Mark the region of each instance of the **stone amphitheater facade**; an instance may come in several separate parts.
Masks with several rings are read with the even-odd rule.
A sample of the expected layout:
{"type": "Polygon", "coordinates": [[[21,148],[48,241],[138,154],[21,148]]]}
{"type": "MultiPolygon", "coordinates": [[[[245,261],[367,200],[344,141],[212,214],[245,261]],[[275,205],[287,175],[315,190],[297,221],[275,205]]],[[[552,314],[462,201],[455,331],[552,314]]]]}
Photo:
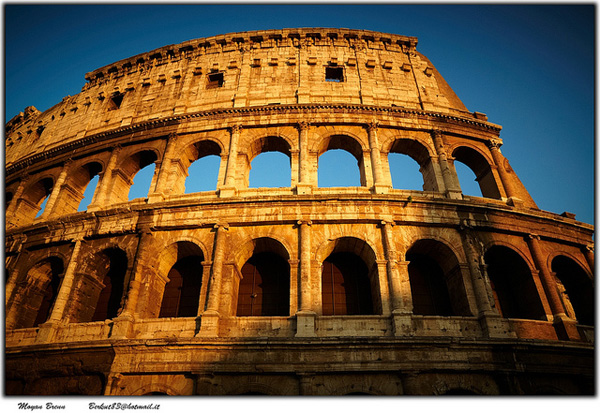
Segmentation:
{"type": "Polygon", "coordinates": [[[501,152],[500,127],[479,112],[469,112],[429,60],[416,50],[417,38],[361,30],[312,28],[234,33],[170,45],[88,72],[83,89],[42,113],[31,106],[6,124],[6,333],[5,374],[7,394],[200,395],[264,394],[273,395],[594,394],[594,335],[593,226],[576,221],[573,214],[540,211],[501,152]],[[317,178],[319,156],[331,149],[344,149],[357,158],[361,187],[321,188],[317,178]],[[251,160],[269,150],[287,154],[292,169],[289,188],[248,188],[251,160]],[[393,188],[388,160],[389,153],[404,153],[419,163],[424,191],[393,188]],[[208,155],[221,157],[215,191],[185,193],[189,165],[208,155]],[[145,166],[156,165],[148,196],[141,199],[127,199],[134,175],[145,166]],[[483,197],[463,195],[454,164],[461,161],[475,173],[483,197]],[[77,212],[86,187],[96,175],[99,181],[87,210],[77,212]]]}

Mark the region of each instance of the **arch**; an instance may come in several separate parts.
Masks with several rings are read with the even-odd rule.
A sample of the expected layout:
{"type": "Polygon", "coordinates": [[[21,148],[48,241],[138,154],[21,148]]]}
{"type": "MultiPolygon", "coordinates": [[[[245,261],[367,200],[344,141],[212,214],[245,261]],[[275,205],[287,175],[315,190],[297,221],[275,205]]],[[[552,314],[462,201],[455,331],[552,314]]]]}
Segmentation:
{"type": "MultiPolygon", "coordinates": [[[[271,238],[264,237],[253,240],[252,245],[251,256],[246,260],[240,271],[241,278],[238,285],[236,316],[288,316],[290,311],[290,275],[289,254],[282,243],[271,238]]],[[[245,250],[242,255],[247,256],[249,251],[245,250]]]]}
{"type": "Polygon", "coordinates": [[[576,261],[564,255],[558,255],[551,261],[551,269],[555,278],[560,298],[565,309],[565,313],[572,318],[576,318],[579,324],[595,326],[594,286],[592,281],[584,270],[576,261]]]}
{"type": "Polygon", "coordinates": [[[80,293],[70,297],[71,302],[70,319],[74,322],[92,322],[115,318],[119,313],[124,303],[124,296],[126,276],[128,269],[128,258],[126,252],[117,247],[109,247],[89,255],[81,267],[78,279],[79,284],[76,290],[80,293]]]}
{"type": "Polygon", "coordinates": [[[177,175],[172,185],[171,193],[175,194],[200,192],[207,190],[216,190],[221,159],[222,149],[219,143],[209,139],[204,139],[193,143],[184,149],[184,155],[179,158],[187,172],[187,177],[177,175]],[[214,157],[218,157],[219,163],[214,165],[215,162],[206,163],[214,157]],[[214,184],[214,188],[208,185],[209,179],[214,184]]]}
{"type": "Polygon", "coordinates": [[[269,152],[279,152],[291,158],[291,151],[292,145],[285,137],[278,135],[270,135],[268,136],[258,138],[249,143],[246,149],[246,153],[250,162],[257,156],[262,153],[269,152]]]}
{"type": "Polygon", "coordinates": [[[495,245],[486,250],[484,258],[496,306],[501,316],[508,318],[517,318],[541,320],[547,319],[529,266],[525,260],[513,249],[502,245],[495,245]]]}
{"type": "MultiPolygon", "coordinates": [[[[68,214],[78,211],[79,207],[83,200],[86,188],[90,183],[94,177],[98,176],[103,171],[103,165],[97,161],[90,161],[78,167],[70,169],[68,172],[67,179],[60,192],[57,199],[54,210],[60,212],[60,214],[68,214]]],[[[93,193],[89,196],[93,197],[93,193]]]]}
{"type": "MultiPolygon", "coordinates": [[[[319,158],[326,152],[332,150],[343,150],[351,154],[356,159],[359,172],[361,186],[367,186],[367,180],[365,168],[365,164],[363,155],[364,149],[358,140],[346,134],[334,134],[322,139],[317,148],[317,157],[319,158]]],[[[318,167],[318,172],[320,168],[318,167]]]]}
{"type": "Polygon", "coordinates": [[[161,255],[159,259],[159,274],[166,274],[167,281],[164,286],[159,314],[159,318],[168,317],[197,317],[200,303],[200,296],[203,279],[203,269],[204,255],[202,250],[194,243],[187,241],[180,241],[170,245],[161,255]]]}
{"type": "Polygon", "coordinates": [[[492,167],[493,163],[483,154],[478,150],[469,146],[463,145],[453,149],[452,154],[453,160],[463,163],[472,170],[475,175],[483,197],[497,199],[501,199],[501,193],[492,171],[492,167]]]}
{"type": "Polygon", "coordinates": [[[159,159],[158,154],[154,149],[145,149],[137,151],[133,154],[126,157],[120,164],[118,168],[113,175],[112,191],[110,191],[110,199],[107,201],[112,204],[124,202],[128,202],[131,189],[135,175],[142,169],[154,163],[159,159]]]}
{"type": "MultiPolygon", "coordinates": [[[[252,179],[252,186],[250,177],[255,178],[257,174],[276,175],[271,164],[266,167],[261,166],[260,159],[262,154],[277,152],[287,156],[289,164],[289,181],[286,177],[287,185],[276,185],[279,187],[287,187],[291,186],[291,144],[284,138],[280,136],[268,136],[255,139],[249,143],[246,149],[247,163],[244,174],[244,180],[248,186],[255,187],[266,187],[275,185],[266,183],[261,183],[259,178],[259,183],[253,182],[257,179],[252,179]]],[[[285,170],[286,176],[288,176],[288,170],[285,170]]],[[[277,171],[279,174],[284,171],[277,171]]]]}
{"type": "Polygon", "coordinates": [[[97,300],[94,313],[90,321],[101,321],[107,319],[111,319],[117,316],[121,309],[123,304],[123,294],[125,290],[125,276],[127,268],[127,256],[121,249],[113,249],[103,250],[104,258],[103,262],[105,266],[104,275],[101,281],[103,285],[97,300]]]}
{"type": "Polygon", "coordinates": [[[56,298],[64,271],[64,267],[63,260],[56,256],[50,256],[39,261],[28,270],[25,277],[25,283],[18,293],[18,299],[14,301],[12,311],[16,311],[16,322],[13,328],[27,328],[36,327],[46,321],[50,315],[56,298]]]}
{"type": "Polygon", "coordinates": [[[17,201],[16,208],[14,212],[17,224],[23,225],[31,223],[35,217],[40,215],[43,211],[44,203],[51,194],[54,184],[54,177],[48,176],[39,179],[35,182],[29,185],[23,192],[22,196],[17,201]]]}
{"type": "Polygon", "coordinates": [[[456,255],[450,247],[439,241],[432,239],[422,239],[415,242],[408,250],[406,254],[406,259],[409,263],[408,268],[413,305],[413,314],[430,315],[449,316],[458,315],[471,316],[471,313],[460,265],[456,255]]]}
{"type": "Polygon", "coordinates": [[[330,242],[321,248],[320,254],[327,257],[322,261],[321,281],[322,315],[358,315],[381,314],[382,310],[377,262],[375,254],[371,247],[364,241],[353,237],[342,237],[330,242]]]}

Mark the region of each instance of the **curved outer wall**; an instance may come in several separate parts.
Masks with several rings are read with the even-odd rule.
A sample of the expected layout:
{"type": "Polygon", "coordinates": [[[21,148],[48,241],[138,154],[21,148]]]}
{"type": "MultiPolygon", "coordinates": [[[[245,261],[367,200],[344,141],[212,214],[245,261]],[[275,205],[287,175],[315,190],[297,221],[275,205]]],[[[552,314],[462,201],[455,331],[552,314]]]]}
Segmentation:
{"type": "Polygon", "coordinates": [[[83,90],[42,113],[30,107],[6,124],[6,390],[8,394],[326,394],[486,394],[593,393],[593,228],[567,213],[559,215],[539,210],[501,152],[500,127],[487,121],[485,114],[469,112],[429,61],[416,50],[416,38],[366,31],[316,28],[237,33],[170,45],[87,73],[83,90]],[[326,273],[336,256],[354,257],[366,283],[368,310],[332,312],[326,273]],[[271,314],[244,314],[248,262],[257,263],[265,253],[282,265],[276,294],[284,305],[271,314]],[[320,188],[317,177],[319,156],[331,149],[345,149],[357,159],[361,187],[320,188]],[[251,160],[265,151],[280,151],[290,158],[291,174],[289,188],[248,188],[251,160]],[[210,154],[221,157],[216,190],[189,194],[184,191],[190,164],[210,154]],[[420,165],[424,191],[401,190],[392,186],[388,154],[407,154],[420,165]],[[201,280],[193,292],[191,315],[166,310],[176,273],[201,280]],[[147,198],[128,200],[132,179],[142,167],[154,164],[155,171],[147,198]],[[483,197],[464,196],[453,163],[464,162],[476,175],[483,197]],[[88,210],[76,212],[86,187],[94,175],[100,178],[88,210]],[[417,282],[420,273],[438,287],[417,282]]]}

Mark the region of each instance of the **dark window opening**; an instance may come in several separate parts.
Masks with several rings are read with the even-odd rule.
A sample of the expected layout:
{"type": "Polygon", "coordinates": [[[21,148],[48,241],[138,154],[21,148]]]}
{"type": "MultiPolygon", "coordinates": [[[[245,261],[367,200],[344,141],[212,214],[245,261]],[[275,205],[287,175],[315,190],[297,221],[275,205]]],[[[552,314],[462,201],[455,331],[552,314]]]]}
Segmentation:
{"type": "Polygon", "coordinates": [[[92,317],[91,321],[101,321],[114,318],[117,316],[120,309],[123,296],[124,286],[124,278],[127,267],[127,257],[121,250],[107,251],[106,253],[109,257],[109,269],[102,281],[104,286],[99,296],[94,313],[92,317]]]}
{"type": "Polygon", "coordinates": [[[50,263],[50,271],[51,269],[50,279],[42,293],[42,298],[33,327],[36,327],[46,321],[50,315],[54,302],[58,294],[61,280],[59,276],[64,270],[62,263],[58,260],[52,260],[50,263]]]}
{"type": "Polygon", "coordinates": [[[450,316],[454,315],[451,304],[450,299],[443,272],[437,262],[427,256],[420,254],[407,254],[407,260],[410,261],[408,267],[413,306],[413,313],[419,315],[429,315],[450,316]]]}
{"type": "Polygon", "coordinates": [[[111,97],[109,110],[114,110],[119,109],[122,103],[124,96],[123,92],[119,94],[116,94],[111,97]]]}
{"type": "Polygon", "coordinates": [[[493,291],[496,307],[502,317],[542,320],[546,318],[532,275],[526,263],[515,251],[503,246],[493,246],[484,255],[487,271],[493,291]]]}
{"type": "Polygon", "coordinates": [[[551,262],[551,268],[554,273],[559,296],[566,313],[569,317],[576,318],[579,324],[593,326],[595,326],[594,288],[590,279],[582,268],[573,260],[564,256],[558,256],[551,262]]]}
{"type": "Polygon", "coordinates": [[[215,72],[217,73],[212,73],[208,74],[207,90],[208,89],[217,88],[222,87],[222,86],[224,82],[223,72],[215,72]]]}
{"type": "Polygon", "coordinates": [[[261,252],[253,255],[242,268],[242,279],[239,286],[237,312],[237,316],[289,316],[289,263],[277,254],[270,252],[261,252]]]}
{"type": "Polygon", "coordinates": [[[202,258],[198,256],[189,256],[179,260],[171,269],[168,276],[169,281],[165,287],[165,291],[163,297],[159,317],[196,317],[198,312],[200,292],[202,283],[202,258]]]}
{"type": "Polygon", "coordinates": [[[326,81],[337,82],[344,82],[344,76],[343,69],[342,67],[332,66],[328,66],[330,67],[326,67],[325,73],[326,77],[326,81]]]}
{"type": "Polygon", "coordinates": [[[369,315],[374,314],[371,290],[367,267],[361,259],[352,253],[342,252],[338,252],[330,255],[323,263],[322,278],[322,307],[323,315],[369,315]]]}

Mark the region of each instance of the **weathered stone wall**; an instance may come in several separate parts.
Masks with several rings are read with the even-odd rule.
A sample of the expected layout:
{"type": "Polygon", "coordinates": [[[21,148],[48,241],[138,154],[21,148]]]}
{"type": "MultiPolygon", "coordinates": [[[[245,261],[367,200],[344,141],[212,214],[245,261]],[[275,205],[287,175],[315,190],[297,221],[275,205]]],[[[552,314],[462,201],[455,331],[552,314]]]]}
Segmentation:
{"type": "Polygon", "coordinates": [[[411,394],[475,393],[479,394],[592,393],[593,372],[593,259],[592,227],[569,216],[540,211],[500,151],[499,126],[489,123],[484,114],[468,112],[430,62],[416,51],[416,39],[373,32],[331,29],[299,29],[232,34],[167,46],[90,72],[81,93],[42,113],[30,108],[7,124],[6,305],[7,392],[13,394],[149,394],[155,392],[171,394],[411,394]],[[285,264],[287,310],[277,315],[237,316],[244,266],[261,252],[277,255],[285,264]],[[363,313],[326,315],[323,270],[330,256],[349,253],[362,263],[371,309],[363,313]],[[196,261],[195,276],[201,279],[194,302],[195,316],[159,316],[177,263],[192,256],[196,261]],[[344,149],[357,158],[361,187],[321,188],[318,181],[318,157],[331,149],[344,149]],[[251,160],[265,151],[279,151],[291,159],[290,186],[285,188],[248,188],[251,160]],[[392,187],[388,154],[407,154],[419,164],[423,180],[423,192],[392,187]],[[210,154],[221,157],[215,191],[184,193],[190,164],[210,154]],[[453,162],[464,162],[476,175],[483,197],[464,196],[453,162]],[[146,165],[156,165],[147,197],[128,200],[133,177],[146,165]],[[76,212],[86,187],[94,176],[100,178],[88,210],[76,212]],[[417,283],[419,271],[442,282],[437,290],[417,283]],[[430,308],[423,302],[423,294],[435,296],[430,308]]]}

